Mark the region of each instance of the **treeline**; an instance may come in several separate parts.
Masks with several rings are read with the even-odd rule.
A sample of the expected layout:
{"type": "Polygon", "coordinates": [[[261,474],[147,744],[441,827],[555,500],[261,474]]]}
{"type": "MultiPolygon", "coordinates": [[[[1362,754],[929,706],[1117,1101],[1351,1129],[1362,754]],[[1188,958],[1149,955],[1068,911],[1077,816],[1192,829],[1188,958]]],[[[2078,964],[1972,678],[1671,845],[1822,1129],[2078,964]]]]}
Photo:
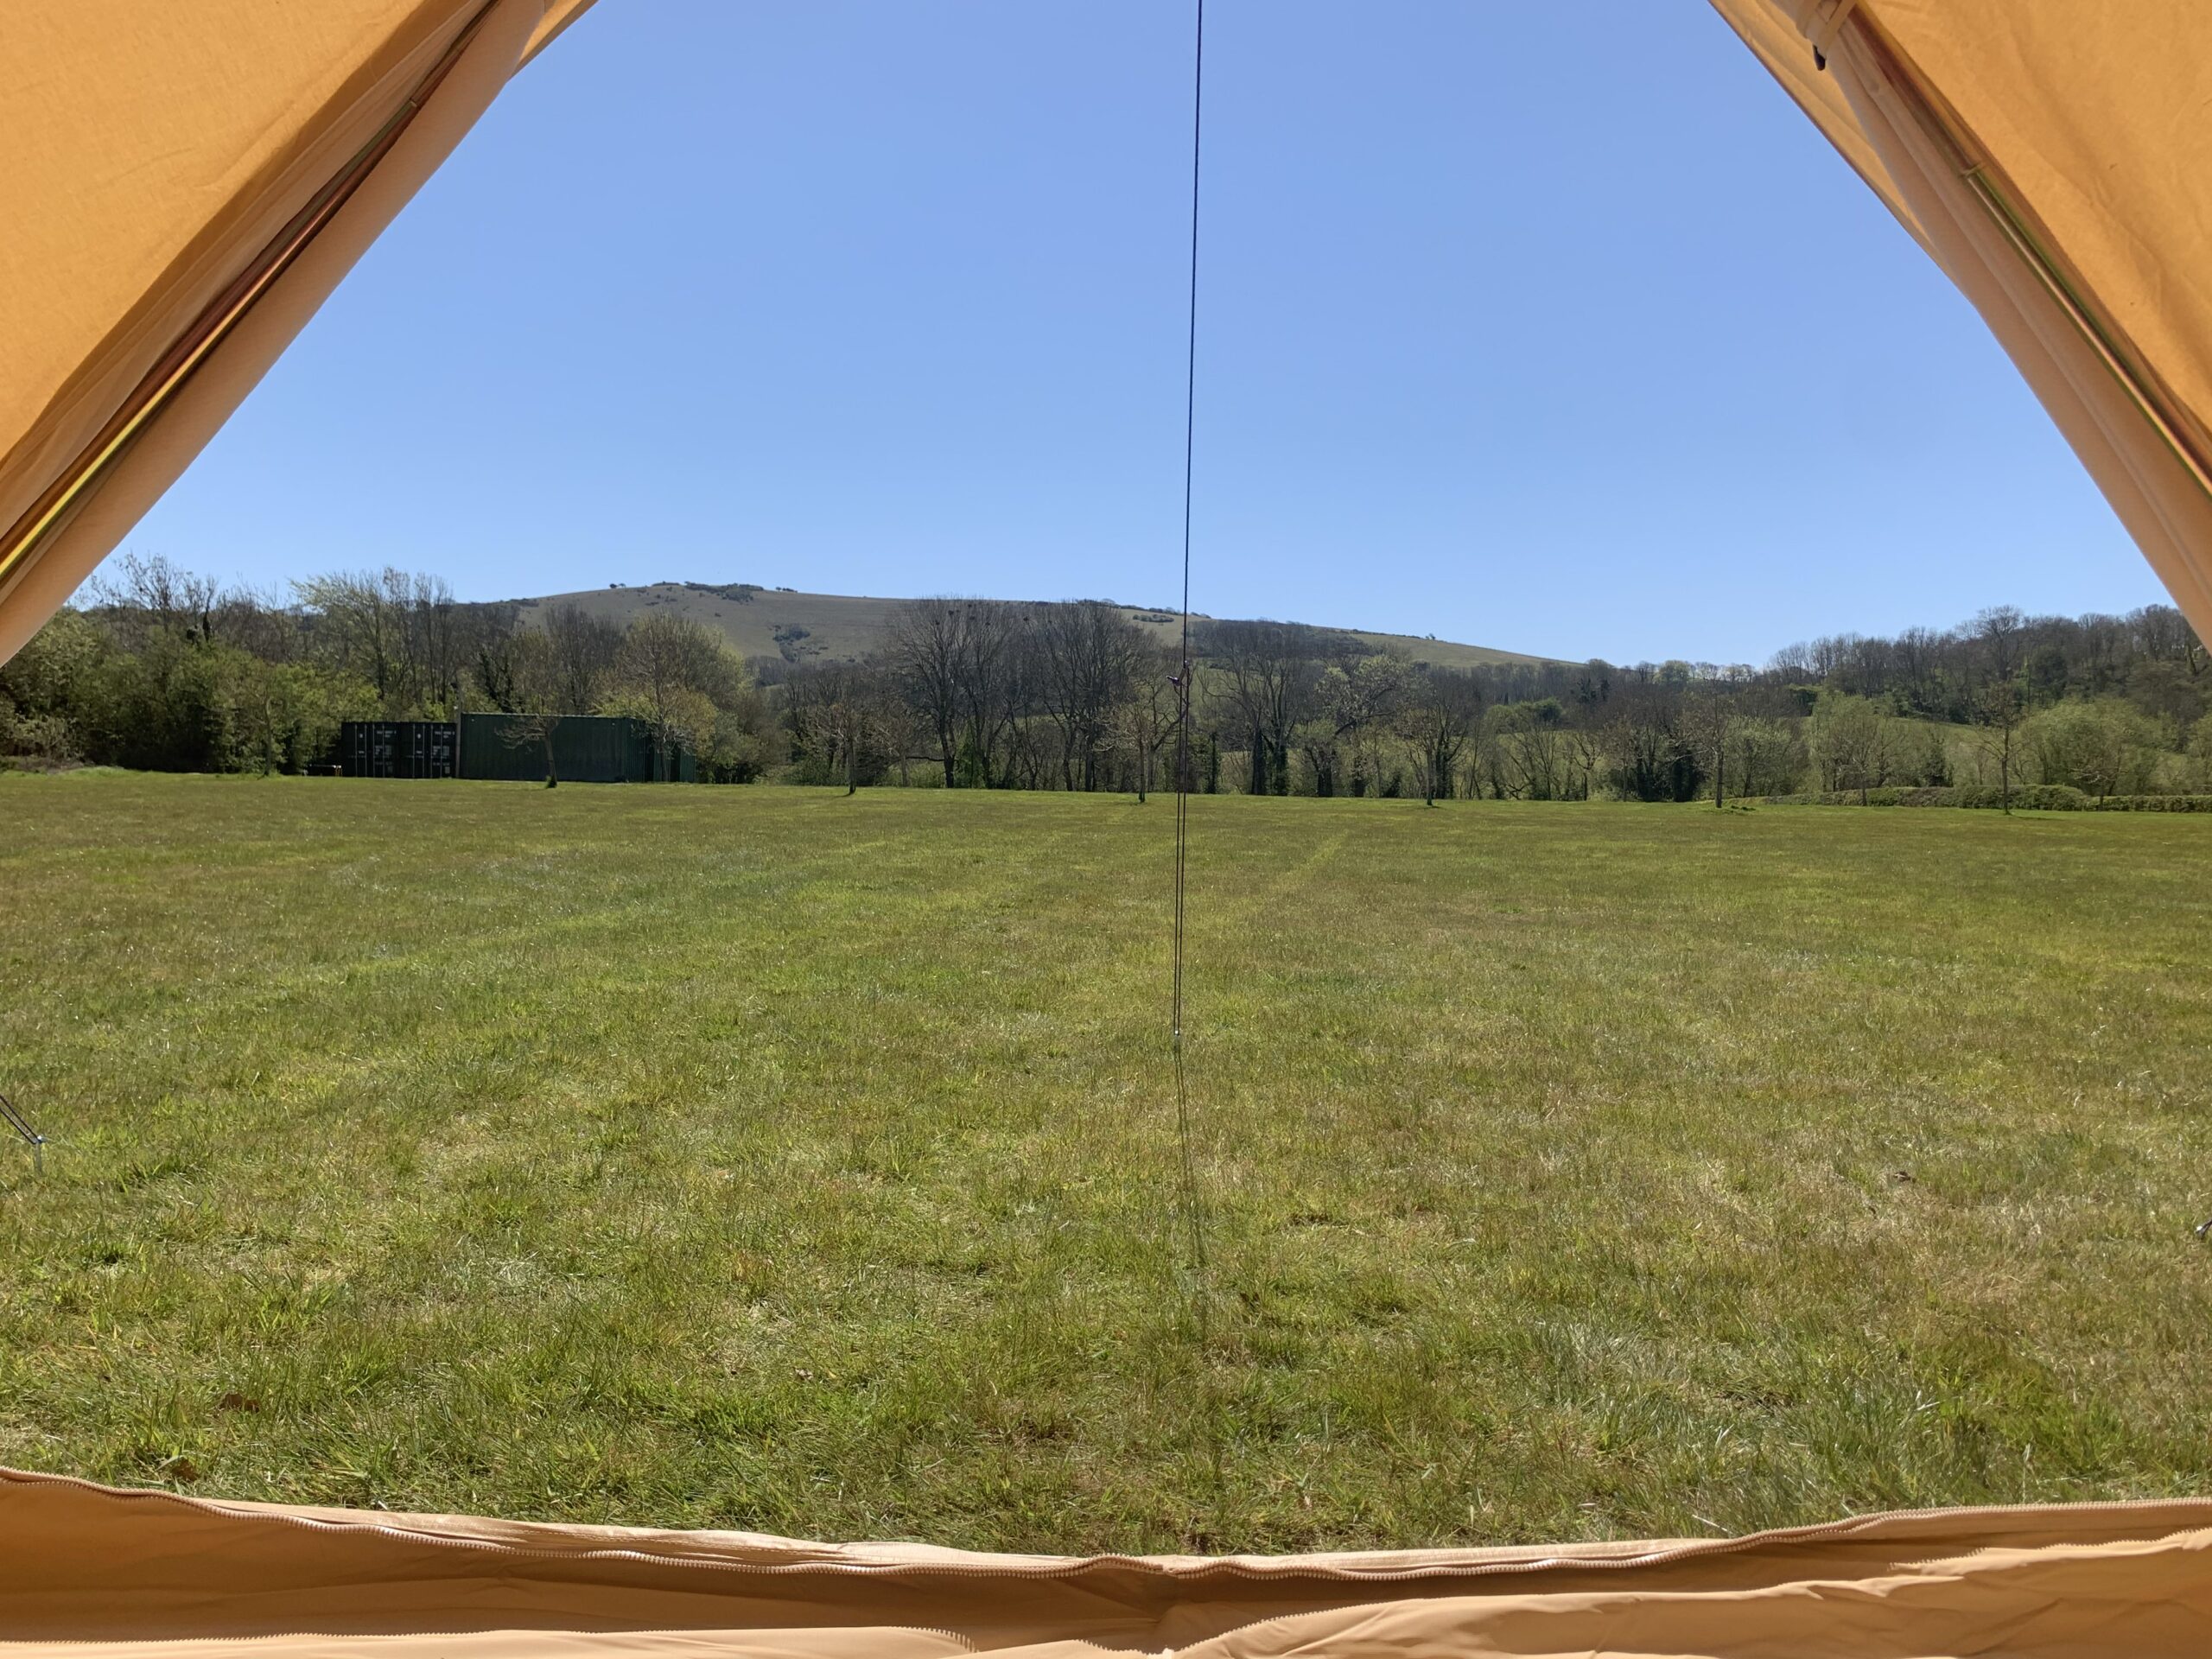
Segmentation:
{"type": "MultiPolygon", "coordinates": [[[[1848,636],[1789,648],[1762,669],[1689,664],[1513,663],[1457,669],[1382,653],[1344,632],[1270,621],[1193,623],[1189,781],[1194,790],[1281,795],[1655,801],[1958,785],[2069,786],[2099,796],[2212,788],[2212,662],[2177,611],[2152,606],[2125,618],[2036,619],[1999,607],[1951,631],[1915,630],[1894,641],[1848,636]]],[[[1040,606],[938,598],[902,607],[882,650],[862,664],[798,670],[782,689],[796,775],[810,782],[935,782],[944,786],[1143,790],[1156,786],[1177,728],[1179,658],[1112,605],[1091,601],[1040,606]]]]}
{"type": "Polygon", "coordinates": [[[741,663],[711,629],[651,612],[626,626],[563,606],[525,620],[516,605],[459,604],[439,578],[397,571],[324,575],[296,584],[288,601],[226,589],[160,560],[124,556],[83,607],[62,613],[0,672],[0,757],[180,770],[297,772],[327,760],[345,718],[451,717],[461,709],[635,715],[700,758],[702,776],[721,781],[1147,792],[1172,785],[1179,720],[1188,706],[1188,785],[1198,791],[1318,796],[1649,801],[1905,789],[2069,787],[2098,798],[2212,790],[2212,659],[2177,610],[2151,606],[2124,617],[2036,618],[2001,607],[1949,630],[1823,639],[1782,651],[1766,665],[1512,662],[1461,669],[1381,652],[1353,635],[1287,622],[1193,620],[1187,689],[1179,649],[1110,603],[924,599],[901,606],[877,650],[859,664],[741,663]]]}
{"type": "MultiPolygon", "coordinates": [[[[861,664],[798,667],[779,686],[798,781],[1135,792],[1167,786],[1185,704],[1180,652],[1108,601],[1078,601],[1036,604],[941,597],[900,607],[881,649],[861,664]]],[[[1461,791],[1485,703],[1476,675],[1382,654],[1350,635],[1294,624],[1198,620],[1191,637],[1189,787],[1202,791],[1448,797],[1461,791]]]]}
{"type": "Polygon", "coordinates": [[[458,603],[441,578],[396,570],[323,575],[295,584],[289,601],[220,585],[159,559],[125,555],[92,588],[90,604],[58,613],[0,672],[0,756],[35,764],[90,763],[175,772],[300,772],[329,760],[346,719],[451,719],[462,710],[638,715],[701,759],[702,775],[734,782],[755,779],[779,759],[778,734],[757,685],[717,634],[681,619],[651,614],[626,627],[556,607],[535,627],[521,626],[517,605],[458,603]]]}

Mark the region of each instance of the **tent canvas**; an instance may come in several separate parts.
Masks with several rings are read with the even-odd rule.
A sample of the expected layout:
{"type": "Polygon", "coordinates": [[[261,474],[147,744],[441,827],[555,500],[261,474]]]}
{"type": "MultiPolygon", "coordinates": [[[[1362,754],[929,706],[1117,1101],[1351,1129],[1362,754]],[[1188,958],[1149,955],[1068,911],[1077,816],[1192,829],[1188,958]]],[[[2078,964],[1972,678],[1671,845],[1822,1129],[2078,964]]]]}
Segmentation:
{"type": "Polygon", "coordinates": [[[666,1532],[226,1503],[31,1476],[0,1476],[0,1651],[82,1655],[391,1654],[397,1659],[511,1659],[522,1655],[770,1655],[814,1659],[915,1659],[985,1650],[1043,1659],[1169,1651],[1198,1659],[1310,1654],[1394,1656],[1712,1656],[1715,1659],[1982,1654],[2195,1656],[2212,1623],[2212,1501],[1943,1511],[1868,1517],[1744,1539],[1262,1558],[1058,1558],[975,1554],[912,1545],[821,1545],[728,1532],[666,1532]]]}
{"type": "MultiPolygon", "coordinates": [[[[920,1549],[289,1510],[106,1491],[45,1476],[0,1476],[0,1641],[20,1651],[228,1651],[241,1639],[295,1653],[1030,1652],[1672,1654],[2196,1653],[2212,1624],[2212,1502],[1881,1516],[1742,1541],[1218,1562],[1011,1560],[920,1549]]],[[[499,92],[590,0],[184,0],[161,8],[103,0],[11,0],[0,12],[10,154],[0,191],[0,661],[22,646],[182,470],[499,92]]],[[[2196,0],[1712,0],[1717,10],[1980,312],[2197,630],[2212,637],[2212,22],[2196,0]]],[[[1808,318],[1823,337],[1847,340],[1853,317],[1808,318]]]]}

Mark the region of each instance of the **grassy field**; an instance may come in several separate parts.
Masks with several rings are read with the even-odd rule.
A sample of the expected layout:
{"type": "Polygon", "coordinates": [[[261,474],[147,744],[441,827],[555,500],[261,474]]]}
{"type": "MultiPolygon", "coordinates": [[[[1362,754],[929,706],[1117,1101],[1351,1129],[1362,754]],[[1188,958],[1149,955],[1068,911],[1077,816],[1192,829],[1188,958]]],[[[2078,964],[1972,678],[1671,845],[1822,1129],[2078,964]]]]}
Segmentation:
{"type": "Polygon", "coordinates": [[[2212,1491],[2212,1253],[2189,1230],[2211,1211],[2212,822],[2162,817],[1201,799],[1194,804],[1192,1067],[1211,1262],[1204,1345],[1181,1233],[1165,1041],[1169,805],[1090,798],[75,776],[0,779],[0,1084],[54,1139],[43,1175],[0,1145],[0,1463],[233,1496],[1058,1550],[1395,1545],[1729,1532],[1870,1508],[2212,1491]]]}

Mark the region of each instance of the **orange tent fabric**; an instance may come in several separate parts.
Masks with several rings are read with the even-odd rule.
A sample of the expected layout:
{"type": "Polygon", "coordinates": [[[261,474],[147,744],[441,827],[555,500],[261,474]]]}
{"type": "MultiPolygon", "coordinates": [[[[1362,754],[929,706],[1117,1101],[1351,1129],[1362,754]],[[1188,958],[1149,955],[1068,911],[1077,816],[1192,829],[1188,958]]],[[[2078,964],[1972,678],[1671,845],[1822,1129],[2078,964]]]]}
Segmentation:
{"type": "MultiPolygon", "coordinates": [[[[1972,302],[2024,376],[2200,635],[2212,638],[2212,13],[2188,0],[1713,0],[1714,5],[1972,302]]],[[[1818,320],[1841,348],[1854,319],[1818,320]]],[[[1838,479],[1838,487],[1878,487],[1878,482],[1838,479]]]]}
{"type": "Polygon", "coordinates": [[[1193,1659],[1275,1659],[1306,1653],[1422,1659],[1619,1655],[1645,1659],[1904,1659],[1907,1656],[2201,1656],[2212,1632],[2212,1501],[1882,1516],[1738,1540],[1498,1550],[1215,1559],[996,1557],[901,1545],[827,1546],[730,1533],[677,1533],[221,1503],[0,1473],[0,1653],[183,1658],[218,1653],[498,1659],[523,1656],[775,1655],[780,1659],[900,1659],[988,1651],[1044,1659],[1170,1651],[1193,1659]]]}
{"type": "Polygon", "coordinates": [[[0,661],[14,654],[182,472],[369,245],[451,151],[512,75],[586,8],[590,0],[321,0],[293,6],[264,0],[188,0],[153,6],[126,0],[11,0],[0,9],[0,73],[8,159],[0,175],[0,661]]]}

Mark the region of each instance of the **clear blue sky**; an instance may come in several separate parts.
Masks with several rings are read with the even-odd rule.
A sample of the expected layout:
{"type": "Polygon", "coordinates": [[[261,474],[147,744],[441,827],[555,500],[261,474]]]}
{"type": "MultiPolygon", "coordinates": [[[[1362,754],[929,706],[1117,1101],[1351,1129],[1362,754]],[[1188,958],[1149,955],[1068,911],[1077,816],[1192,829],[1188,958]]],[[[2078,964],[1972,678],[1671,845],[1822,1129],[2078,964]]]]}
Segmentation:
{"type": "MultiPolygon", "coordinates": [[[[433,569],[474,599],[676,577],[854,593],[1173,600],[1179,524],[1190,13],[1181,0],[604,0],[505,95],[129,545],[260,585],[335,566],[433,569]]],[[[1700,0],[1522,6],[1463,0],[1211,0],[1193,602],[1215,614],[1263,614],[1454,638],[1573,658],[1754,659],[1808,633],[1949,623],[1994,601],[2055,611],[2127,608],[2164,595],[2101,499],[1972,313],[1700,0]]]]}

